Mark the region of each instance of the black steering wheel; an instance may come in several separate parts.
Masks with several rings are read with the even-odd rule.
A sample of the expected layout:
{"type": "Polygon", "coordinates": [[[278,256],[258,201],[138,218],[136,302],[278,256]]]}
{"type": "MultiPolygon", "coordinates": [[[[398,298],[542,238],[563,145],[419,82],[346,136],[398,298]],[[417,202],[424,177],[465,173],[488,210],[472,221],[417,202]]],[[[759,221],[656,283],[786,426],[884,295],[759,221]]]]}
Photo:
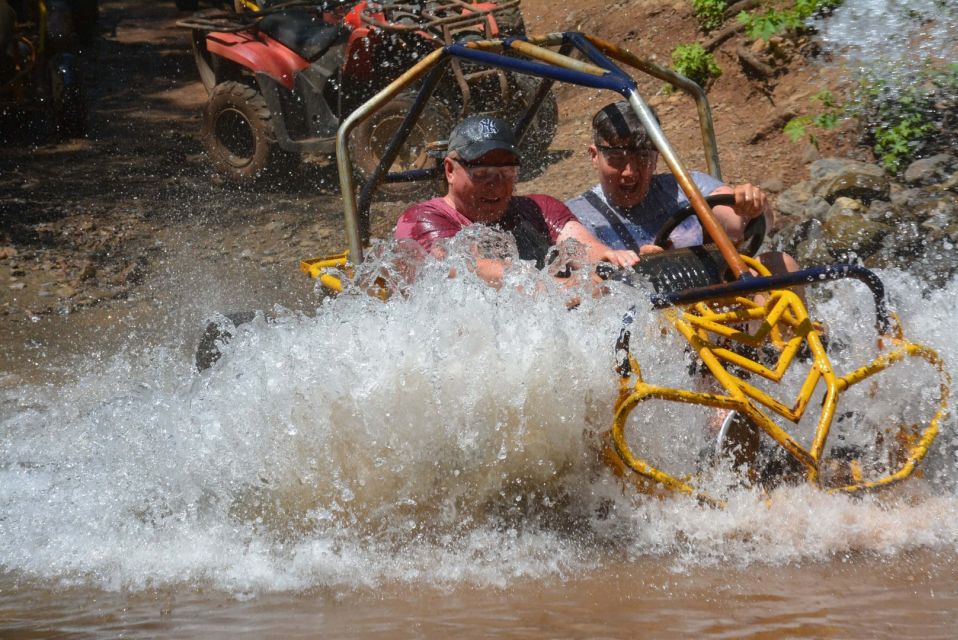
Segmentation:
{"type": "MultiPolygon", "coordinates": [[[[764,240],[766,232],[766,222],[764,214],[749,221],[744,230],[744,245],[741,250],[743,254],[751,257],[755,255],[764,240]]],[[[669,236],[684,220],[695,213],[693,207],[689,205],[675,212],[662,225],[655,237],[654,244],[664,248],[669,248],[669,236]]],[[[723,205],[730,206],[734,205],[735,199],[734,194],[722,194],[705,197],[705,202],[711,207],[723,205]]],[[[713,241],[703,229],[703,244],[709,244],[713,241]]]]}

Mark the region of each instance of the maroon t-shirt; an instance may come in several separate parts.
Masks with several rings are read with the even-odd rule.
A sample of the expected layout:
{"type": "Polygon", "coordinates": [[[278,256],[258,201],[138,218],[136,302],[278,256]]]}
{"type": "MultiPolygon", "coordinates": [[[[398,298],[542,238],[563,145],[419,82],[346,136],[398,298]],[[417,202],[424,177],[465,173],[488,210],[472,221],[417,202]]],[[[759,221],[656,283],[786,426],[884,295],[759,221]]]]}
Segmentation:
{"type": "MultiPolygon", "coordinates": [[[[536,194],[527,196],[515,196],[511,198],[505,214],[493,227],[511,233],[516,239],[520,258],[534,260],[541,267],[549,247],[555,244],[561,231],[567,223],[576,219],[569,209],[560,201],[547,195],[536,194]]],[[[440,197],[412,205],[399,218],[394,235],[396,240],[410,238],[415,239],[426,251],[430,250],[436,240],[455,236],[461,229],[474,223],[440,197]]]]}

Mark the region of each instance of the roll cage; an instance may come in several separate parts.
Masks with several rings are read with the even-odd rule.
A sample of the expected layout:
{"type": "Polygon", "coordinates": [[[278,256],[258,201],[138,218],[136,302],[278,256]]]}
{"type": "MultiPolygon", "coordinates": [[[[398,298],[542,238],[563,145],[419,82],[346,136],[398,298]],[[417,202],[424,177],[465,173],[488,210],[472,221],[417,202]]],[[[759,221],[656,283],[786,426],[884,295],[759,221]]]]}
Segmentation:
{"type": "Polygon", "coordinates": [[[618,93],[627,100],[690,202],[702,226],[717,246],[680,249],[644,257],[635,268],[646,276],[649,269],[664,269],[680,276],[692,263],[708,264],[706,279],[650,278],[654,289],[649,300],[688,344],[716,391],[664,387],[647,381],[629,346],[634,312],[627,313],[615,347],[619,387],[612,427],[607,434],[605,459],[616,472],[633,479],[640,490],[655,494],[661,489],[693,495],[710,504],[721,504],[704,491],[698,477],[689,477],[656,467],[634,450],[625,436],[631,412],[648,400],[662,400],[734,412],[746,420],[752,431],[775,442],[807,481],[830,491],[851,493],[879,488],[909,477],[934,441],[948,405],[950,378],[935,351],[905,339],[896,318],[888,311],[883,284],[873,272],[855,264],[834,264],[773,276],[759,261],[740,254],[722,228],[640,94],[637,83],[619,64],[666,82],[690,96],[695,101],[708,173],[722,179],[710,107],[702,89],[690,80],[604,40],[577,31],[533,37],[512,37],[452,44],[431,52],[345,119],[337,132],[336,151],[349,251],[329,258],[303,261],[301,268],[330,288],[341,289],[340,277],[363,259],[363,251],[370,238],[370,206],[375,188],[383,182],[433,179],[435,170],[387,172],[451,62],[460,61],[541,78],[532,101],[513,126],[520,140],[555,81],[618,93]],[[901,446],[900,455],[882,466],[826,444],[844,392],[907,359],[923,360],[937,372],[939,398],[936,409],[923,426],[908,421],[885,428],[901,446]],[[875,306],[875,326],[884,352],[869,363],[842,376],[832,368],[821,324],[812,322],[795,287],[845,278],[859,279],[871,290],[875,306]],[[349,141],[352,130],[399,94],[418,86],[417,97],[387,146],[379,164],[362,186],[354,183],[349,141]],[[804,381],[796,397],[778,397],[779,384],[789,369],[804,371],[804,381]],[[807,412],[817,411],[813,433],[806,439],[793,429],[807,412]],[[825,388],[821,404],[811,401],[817,388],[825,388]]]}
{"type": "Polygon", "coordinates": [[[637,82],[618,65],[624,65],[662,81],[687,94],[695,102],[707,171],[720,181],[722,177],[711,109],[703,89],[690,79],[605,40],[579,32],[558,32],[539,36],[515,37],[450,44],[429,54],[346,118],[338,130],[336,143],[337,161],[344,211],[349,261],[356,265],[362,261],[364,248],[370,240],[370,207],[376,187],[383,182],[397,182],[435,179],[435,170],[421,169],[393,173],[388,171],[441,78],[454,61],[463,61],[542,78],[531,102],[514,126],[516,137],[521,141],[543,100],[555,81],[618,93],[629,102],[661,156],[687,196],[704,230],[714,241],[734,281],[678,291],[657,291],[650,301],[657,307],[686,304],[716,297],[747,294],[767,290],[845,278],[858,279],[869,287],[875,299],[876,327],[883,334],[891,327],[882,282],[866,268],[847,264],[811,268],[783,276],[754,277],[712,212],[640,93],[637,82]],[[360,185],[355,184],[349,145],[350,132],[396,96],[418,84],[419,88],[414,104],[395,133],[375,171],[360,185]]]}

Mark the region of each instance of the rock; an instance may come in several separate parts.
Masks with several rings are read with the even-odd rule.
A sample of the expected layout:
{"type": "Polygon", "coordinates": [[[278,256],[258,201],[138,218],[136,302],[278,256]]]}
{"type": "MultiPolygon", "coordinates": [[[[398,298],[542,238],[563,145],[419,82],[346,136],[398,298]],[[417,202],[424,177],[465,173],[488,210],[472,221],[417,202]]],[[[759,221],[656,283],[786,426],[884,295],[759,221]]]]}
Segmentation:
{"type": "Polygon", "coordinates": [[[802,152],[802,161],[807,164],[812,162],[818,161],[819,157],[819,152],[817,147],[809,142],[805,147],[802,152]]]}
{"type": "Polygon", "coordinates": [[[809,168],[811,182],[817,182],[828,176],[834,175],[842,171],[849,161],[841,158],[826,158],[814,161],[809,168]]]}
{"type": "Polygon", "coordinates": [[[114,279],[114,283],[120,285],[133,285],[140,284],[144,279],[146,271],[146,260],[141,258],[126,266],[114,279]]]}
{"type": "Polygon", "coordinates": [[[804,266],[825,265],[834,262],[834,258],[829,250],[826,242],[821,239],[808,239],[798,244],[792,255],[804,266]]]}
{"type": "Polygon", "coordinates": [[[775,209],[785,215],[800,218],[804,218],[805,207],[808,200],[814,195],[811,190],[809,182],[800,182],[786,189],[777,195],[774,205],[775,209]]]}
{"type": "Polygon", "coordinates": [[[949,179],[958,167],[958,157],[947,154],[940,154],[914,161],[905,169],[904,179],[907,184],[914,186],[922,186],[942,183],[949,179]]]}
{"type": "Polygon", "coordinates": [[[15,282],[11,284],[10,283],[9,288],[13,290],[22,290],[26,288],[26,283],[22,282],[15,282]]]}
{"type": "Polygon", "coordinates": [[[760,184],[760,188],[769,193],[781,193],[784,189],[784,184],[782,180],[777,178],[771,178],[764,181],[760,184]]]}
{"type": "MultiPolygon", "coordinates": [[[[865,163],[850,160],[844,162],[839,166],[829,164],[830,169],[823,172],[820,178],[812,180],[812,192],[831,203],[842,197],[847,197],[856,199],[867,205],[874,200],[888,200],[890,196],[890,181],[884,171],[879,167],[865,163]]],[[[824,169],[824,164],[819,166],[824,169]]]]}
{"type": "Polygon", "coordinates": [[[868,220],[859,215],[847,212],[841,212],[827,218],[824,222],[824,233],[830,250],[834,255],[839,256],[853,253],[862,257],[870,255],[878,250],[884,237],[894,233],[894,229],[889,225],[868,220]]]}
{"type": "Polygon", "coordinates": [[[4,246],[0,248],[0,260],[6,259],[17,256],[18,252],[16,248],[12,246],[4,246]]]}
{"type": "Polygon", "coordinates": [[[857,200],[847,197],[838,197],[829,209],[825,216],[827,218],[836,215],[840,215],[846,212],[859,212],[865,209],[864,204],[857,200]]]}
{"type": "Polygon", "coordinates": [[[911,207],[910,213],[912,217],[924,221],[921,225],[928,228],[943,229],[958,219],[958,197],[946,192],[940,192],[935,194],[929,194],[929,197],[911,207]]]}
{"type": "Polygon", "coordinates": [[[823,198],[816,196],[814,196],[806,203],[805,216],[810,219],[822,220],[826,217],[830,207],[829,203],[823,198]]]}

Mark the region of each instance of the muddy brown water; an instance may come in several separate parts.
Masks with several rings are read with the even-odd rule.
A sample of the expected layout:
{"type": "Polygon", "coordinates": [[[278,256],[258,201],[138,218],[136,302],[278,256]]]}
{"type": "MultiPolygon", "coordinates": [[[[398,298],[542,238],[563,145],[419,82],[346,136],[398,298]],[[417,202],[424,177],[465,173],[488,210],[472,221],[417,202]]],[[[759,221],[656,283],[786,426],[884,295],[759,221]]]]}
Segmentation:
{"type": "Polygon", "coordinates": [[[518,581],[504,588],[459,588],[444,590],[416,585],[386,585],[379,589],[329,593],[322,590],[243,597],[197,588],[177,587],[134,593],[39,585],[7,575],[0,579],[0,628],[9,640],[33,638],[290,638],[323,637],[351,639],[386,638],[603,638],[667,637],[756,638],[953,638],[958,631],[958,564],[951,553],[920,552],[890,561],[878,558],[848,557],[797,566],[710,567],[679,570],[667,560],[644,559],[612,564],[597,571],[563,580],[518,581]]]}

